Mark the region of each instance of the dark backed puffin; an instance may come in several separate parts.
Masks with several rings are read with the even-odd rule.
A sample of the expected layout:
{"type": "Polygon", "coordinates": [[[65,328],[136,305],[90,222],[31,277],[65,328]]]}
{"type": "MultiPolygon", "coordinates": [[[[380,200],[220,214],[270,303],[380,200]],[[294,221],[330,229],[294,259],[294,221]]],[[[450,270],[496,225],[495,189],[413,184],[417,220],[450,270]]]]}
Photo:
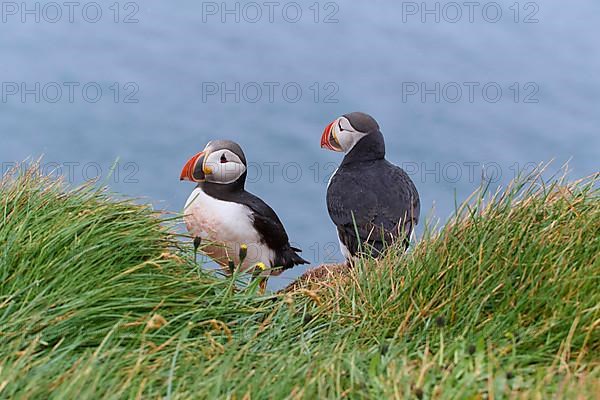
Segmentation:
{"type": "Polygon", "coordinates": [[[416,187],[404,170],[392,164],[385,159],[385,145],[383,136],[375,119],[369,115],[359,112],[354,112],[338,118],[326,127],[321,138],[321,147],[346,154],[341,164],[330,180],[327,191],[327,203],[329,214],[337,229],[342,253],[350,263],[361,249],[377,257],[386,246],[401,239],[407,249],[414,228],[418,223],[420,211],[420,201],[416,187]]]}
{"type": "Polygon", "coordinates": [[[236,267],[240,267],[240,248],[244,245],[248,247],[241,267],[244,272],[253,272],[257,266],[267,269],[260,275],[279,275],[282,271],[307,262],[296,253],[301,250],[291,246],[283,225],[277,215],[264,201],[245,190],[245,183],[247,175],[247,161],[241,148],[237,143],[227,140],[216,140],[208,143],[203,151],[192,157],[183,168],[180,179],[196,182],[197,186],[188,199],[184,211],[184,221],[189,232],[195,238],[201,238],[203,243],[209,242],[201,250],[230,272],[227,268],[232,260],[236,267]]]}

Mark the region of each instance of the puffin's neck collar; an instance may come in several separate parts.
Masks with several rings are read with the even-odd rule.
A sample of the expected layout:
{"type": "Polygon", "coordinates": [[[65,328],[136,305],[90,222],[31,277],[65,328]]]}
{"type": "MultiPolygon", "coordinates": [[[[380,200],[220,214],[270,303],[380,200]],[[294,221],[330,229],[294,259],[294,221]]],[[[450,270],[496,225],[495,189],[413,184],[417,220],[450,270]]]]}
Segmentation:
{"type": "Polygon", "coordinates": [[[346,165],[357,162],[369,161],[381,159],[385,158],[385,144],[383,136],[379,130],[378,131],[370,133],[357,142],[354,147],[344,158],[341,165],[346,165]]]}
{"type": "Polygon", "coordinates": [[[243,173],[236,181],[229,184],[221,184],[210,182],[202,182],[198,183],[197,187],[202,189],[205,193],[213,197],[218,198],[231,194],[238,192],[243,192],[245,189],[245,183],[247,172],[243,173]]]}

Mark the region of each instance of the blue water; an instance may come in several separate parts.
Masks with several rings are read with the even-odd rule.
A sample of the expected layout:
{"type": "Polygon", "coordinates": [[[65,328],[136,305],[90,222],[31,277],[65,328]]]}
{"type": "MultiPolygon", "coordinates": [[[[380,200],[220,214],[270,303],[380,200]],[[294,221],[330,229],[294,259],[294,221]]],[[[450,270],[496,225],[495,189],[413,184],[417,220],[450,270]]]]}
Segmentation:
{"type": "MultiPolygon", "coordinates": [[[[405,1],[347,1],[317,3],[320,15],[315,14],[314,2],[290,4],[283,2],[274,9],[273,22],[265,5],[259,19],[254,8],[240,4],[239,23],[217,3],[195,1],[118,3],[118,17],[111,2],[99,2],[102,15],[95,24],[96,10],[82,2],[70,18],[68,9],[62,6],[62,18],[46,3],[25,2],[32,14],[3,3],[0,27],[0,75],[3,89],[0,101],[0,161],[4,170],[13,162],[42,155],[48,171],[62,163],[61,174],[74,183],[99,175],[112,189],[153,204],[156,208],[179,211],[194,186],[178,180],[184,162],[214,137],[239,141],[251,163],[248,189],[266,200],[278,212],[293,242],[304,248],[304,256],[315,264],[340,260],[335,231],[326,213],[325,194],[327,180],[341,156],[319,148],[320,133],[329,121],[344,113],[361,109],[377,118],[387,141],[388,159],[408,169],[421,194],[423,214],[447,219],[455,205],[481,183],[482,172],[497,185],[506,183],[518,169],[554,159],[556,168],[569,159],[574,178],[598,171],[600,143],[600,53],[598,44],[600,4],[596,1],[518,3],[519,15],[515,15],[514,0],[498,2],[503,16],[495,23],[496,8],[475,8],[471,23],[468,9],[463,6],[461,19],[445,2],[440,3],[439,21],[405,1]],[[116,174],[109,176],[109,170],[117,158],[116,174]],[[298,6],[303,16],[294,23],[298,6]],[[421,83],[429,92],[422,98],[421,83]],[[475,89],[470,100],[468,84],[475,89]],[[228,90],[222,99],[221,84],[228,90]],[[71,100],[67,84],[74,88],[71,100]]],[[[270,283],[277,289],[305,270],[298,267],[270,283]]]]}

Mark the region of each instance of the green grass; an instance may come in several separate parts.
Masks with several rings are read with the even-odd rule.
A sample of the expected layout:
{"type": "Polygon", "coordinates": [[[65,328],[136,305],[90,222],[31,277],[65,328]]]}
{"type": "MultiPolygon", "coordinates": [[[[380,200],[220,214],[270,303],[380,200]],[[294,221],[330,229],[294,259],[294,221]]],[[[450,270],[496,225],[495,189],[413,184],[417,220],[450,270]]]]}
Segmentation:
{"type": "Polygon", "coordinates": [[[88,186],[68,191],[59,183],[31,172],[7,176],[0,185],[0,398],[229,398],[233,399],[300,398],[594,398],[600,391],[600,201],[597,176],[571,184],[559,179],[543,182],[538,174],[524,177],[494,196],[476,193],[442,229],[427,228],[424,236],[409,254],[402,256],[392,248],[382,260],[363,259],[350,274],[282,295],[258,296],[256,285],[235,291],[232,280],[219,278],[195,268],[188,243],[182,246],[158,213],[88,186]]]}

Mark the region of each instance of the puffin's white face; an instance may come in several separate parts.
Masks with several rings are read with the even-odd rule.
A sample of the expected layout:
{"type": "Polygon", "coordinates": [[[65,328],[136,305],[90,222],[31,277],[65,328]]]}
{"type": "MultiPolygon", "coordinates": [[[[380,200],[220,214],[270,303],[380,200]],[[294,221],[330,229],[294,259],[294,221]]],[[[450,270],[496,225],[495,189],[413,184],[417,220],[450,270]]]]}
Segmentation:
{"type": "Polygon", "coordinates": [[[368,133],[358,131],[349,121],[346,117],[340,117],[328,125],[324,131],[321,140],[321,147],[334,151],[347,153],[351,151],[358,141],[368,134],[368,133]]]}
{"type": "Polygon", "coordinates": [[[208,182],[220,184],[229,184],[234,182],[244,174],[246,170],[246,166],[239,156],[234,152],[228,148],[221,148],[209,143],[204,150],[193,157],[187,162],[182,171],[180,179],[196,182],[208,182]]]}
{"type": "Polygon", "coordinates": [[[204,168],[207,182],[222,184],[227,184],[235,182],[246,170],[246,167],[238,155],[227,149],[218,149],[216,150],[212,150],[205,159],[204,164],[204,168]]]}

